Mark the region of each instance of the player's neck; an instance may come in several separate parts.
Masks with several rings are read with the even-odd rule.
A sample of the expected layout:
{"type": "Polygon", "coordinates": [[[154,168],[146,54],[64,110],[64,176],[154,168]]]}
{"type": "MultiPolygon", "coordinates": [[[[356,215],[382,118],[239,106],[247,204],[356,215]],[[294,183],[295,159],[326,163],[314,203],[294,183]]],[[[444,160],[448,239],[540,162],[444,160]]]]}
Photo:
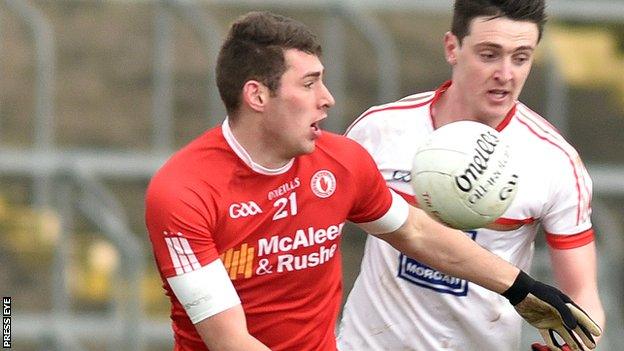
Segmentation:
{"type": "Polygon", "coordinates": [[[457,97],[454,93],[450,87],[442,93],[431,109],[432,119],[434,123],[434,128],[439,128],[447,124],[460,120],[461,118],[465,118],[465,114],[463,117],[459,117],[465,112],[460,109],[460,105],[457,101],[457,97]]]}
{"type": "Polygon", "coordinates": [[[277,169],[282,167],[292,160],[291,158],[285,157],[280,149],[276,147],[275,140],[267,138],[263,133],[262,126],[254,124],[252,119],[240,118],[234,121],[229,120],[230,129],[235,139],[245,150],[253,162],[263,167],[270,169],[277,169]]]}
{"type": "Polygon", "coordinates": [[[455,85],[451,85],[445,92],[441,94],[439,98],[433,106],[431,110],[434,127],[437,128],[450,123],[462,120],[469,120],[483,123],[493,128],[497,127],[499,123],[503,120],[505,116],[501,116],[500,119],[490,120],[484,120],[481,118],[466,110],[465,106],[469,106],[470,104],[463,100],[462,94],[458,93],[458,89],[455,85]]]}

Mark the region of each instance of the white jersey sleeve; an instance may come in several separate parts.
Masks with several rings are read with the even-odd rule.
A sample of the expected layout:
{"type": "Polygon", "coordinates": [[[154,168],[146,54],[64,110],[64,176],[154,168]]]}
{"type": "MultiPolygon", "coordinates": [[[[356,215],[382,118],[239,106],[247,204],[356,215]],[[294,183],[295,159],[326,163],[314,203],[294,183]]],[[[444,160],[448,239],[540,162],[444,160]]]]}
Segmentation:
{"type": "Polygon", "coordinates": [[[546,214],[542,220],[542,225],[547,233],[556,235],[577,234],[591,228],[591,223],[590,219],[591,211],[591,206],[592,182],[587,172],[578,155],[575,151],[570,158],[562,159],[558,167],[553,167],[553,169],[560,170],[550,186],[552,192],[547,205],[546,214]]]}
{"type": "Polygon", "coordinates": [[[530,171],[526,178],[535,180],[526,182],[532,187],[525,189],[524,193],[535,199],[543,197],[544,201],[541,210],[535,212],[535,218],[539,220],[546,234],[547,244],[556,249],[569,249],[585,245],[595,239],[590,216],[591,212],[592,181],[577,151],[560,135],[556,129],[545,120],[522,104],[518,104],[515,123],[521,132],[509,136],[517,138],[516,145],[521,147],[518,154],[526,159],[525,163],[532,168],[522,170],[526,173],[530,171]]]}

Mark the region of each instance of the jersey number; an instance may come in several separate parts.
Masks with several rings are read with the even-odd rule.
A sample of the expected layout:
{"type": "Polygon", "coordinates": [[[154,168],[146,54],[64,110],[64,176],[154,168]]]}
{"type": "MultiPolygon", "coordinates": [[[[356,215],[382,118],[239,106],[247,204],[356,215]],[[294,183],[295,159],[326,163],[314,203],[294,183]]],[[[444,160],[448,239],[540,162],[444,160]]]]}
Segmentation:
{"type": "Polygon", "coordinates": [[[292,192],[287,198],[280,198],[274,202],[273,207],[278,207],[278,209],[274,215],[273,220],[283,219],[289,215],[293,216],[297,214],[297,210],[296,193],[292,192]]]}

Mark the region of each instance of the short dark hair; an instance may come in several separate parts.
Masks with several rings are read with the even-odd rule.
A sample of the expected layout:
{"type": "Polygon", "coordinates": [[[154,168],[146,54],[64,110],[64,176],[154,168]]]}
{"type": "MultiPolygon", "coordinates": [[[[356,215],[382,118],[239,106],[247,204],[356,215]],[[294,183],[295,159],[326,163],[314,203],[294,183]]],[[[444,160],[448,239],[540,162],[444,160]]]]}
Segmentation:
{"type": "Polygon", "coordinates": [[[545,0],[455,0],[451,32],[459,39],[460,45],[465,36],[469,35],[470,26],[471,22],[474,18],[484,16],[492,19],[504,17],[517,21],[528,21],[536,24],[538,28],[538,43],[541,38],[547,18],[545,11],[545,0]]]}
{"type": "Polygon", "coordinates": [[[219,53],[216,66],[216,79],[220,95],[229,114],[236,112],[240,106],[242,89],[245,83],[250,80],[256,80],[267,86],[272,93],[276,92],[279,87],[281,77],[286,70],[284,51],[288,49],[296,49],[320,57],[322,50],[316,35],[302,23],[287,17],[264,11],[262,12],[251,12],[241,17],[233,23],[219,53]]]}

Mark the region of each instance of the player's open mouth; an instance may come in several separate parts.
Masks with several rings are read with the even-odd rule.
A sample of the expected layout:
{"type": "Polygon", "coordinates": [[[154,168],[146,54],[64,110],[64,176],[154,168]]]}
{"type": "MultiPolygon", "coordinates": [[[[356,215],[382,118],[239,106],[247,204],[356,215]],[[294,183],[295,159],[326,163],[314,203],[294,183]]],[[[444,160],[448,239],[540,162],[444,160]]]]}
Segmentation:
{"type": "Polygon", "coordinates": [[[312,128],[312,132],[313,132],[315,138],[316,138],[320,137],[321,133],[321,129],[320,128],[319,123],[318,121],[313,123],[309,126],[312,128]]]}
{"type": "Polygon", "coordinates": [[[504,99],[509,95],[509,91],[496,89],[494,89],[488,91],[488,95],[492,98],[496,100],[502,100],[504,99]]]}

